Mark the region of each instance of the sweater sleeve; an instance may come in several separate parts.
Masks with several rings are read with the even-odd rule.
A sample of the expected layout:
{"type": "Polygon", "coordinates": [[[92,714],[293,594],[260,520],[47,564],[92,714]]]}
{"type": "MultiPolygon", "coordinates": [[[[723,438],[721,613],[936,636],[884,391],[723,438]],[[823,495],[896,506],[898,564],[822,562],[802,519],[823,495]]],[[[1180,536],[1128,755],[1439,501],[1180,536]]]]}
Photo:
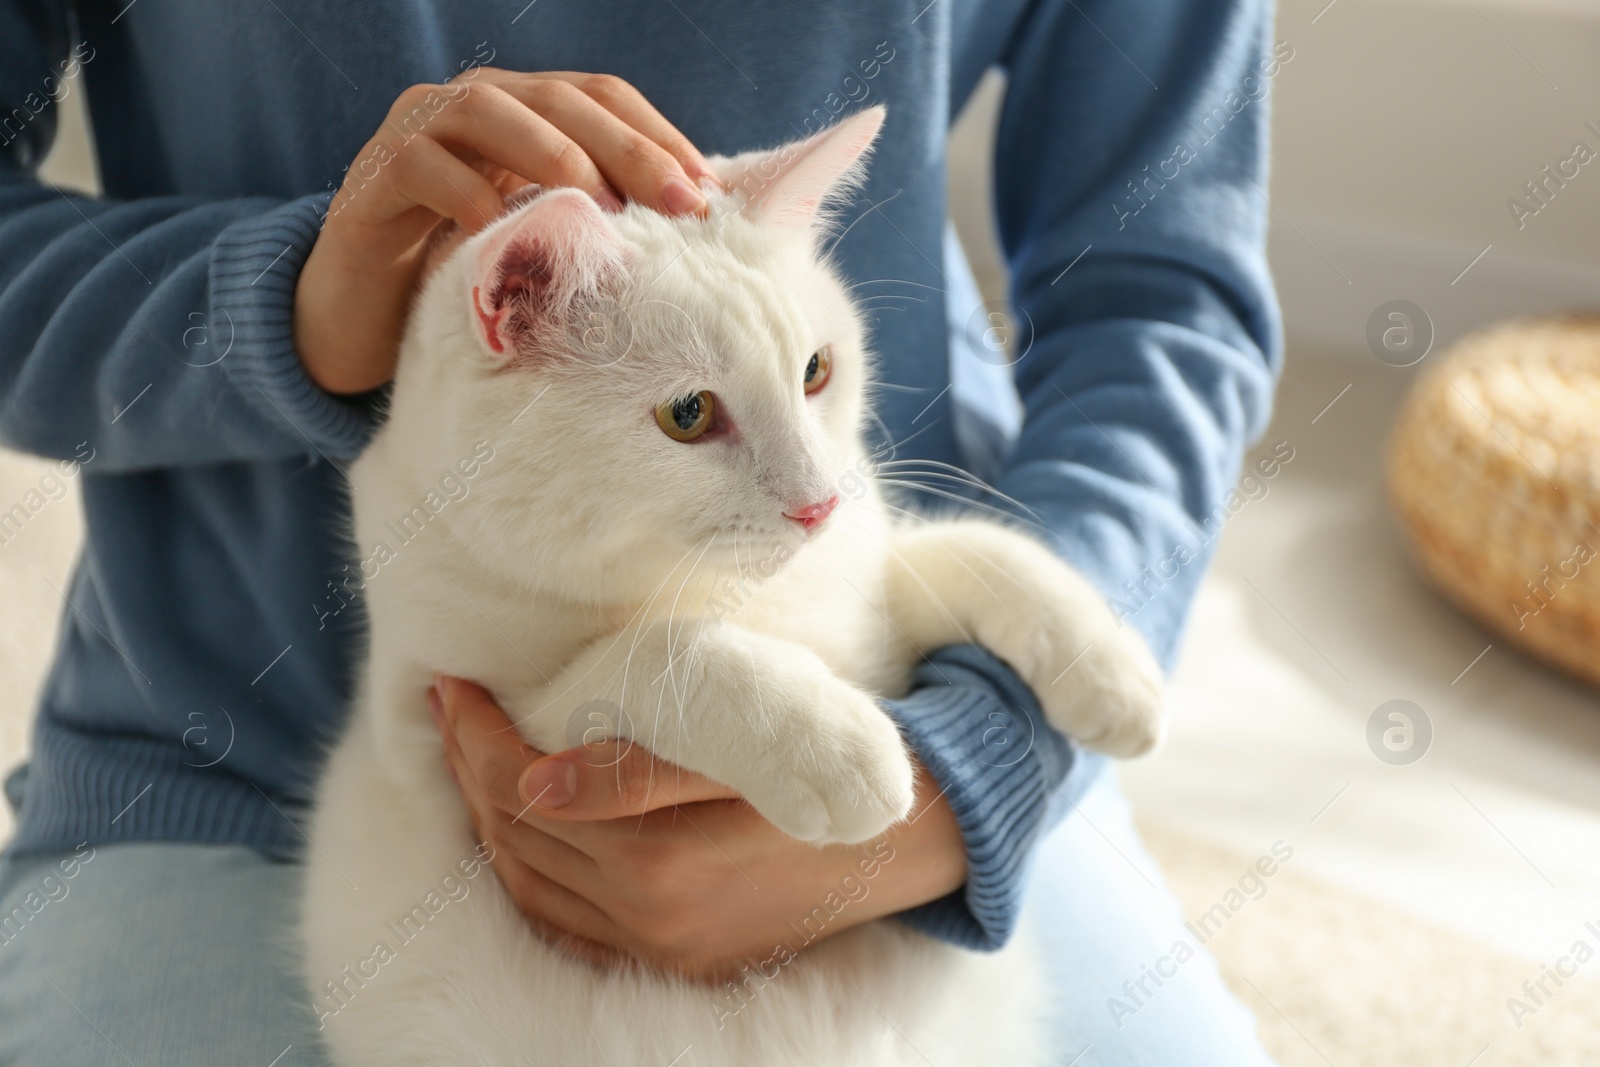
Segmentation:
{"type": "MultiPolygon", "coordinates": [[[[999,58],[1009,79],[995,147],[996,216],[1012,279],[1014,376],[1025,411],[995,487],[1028,508],[1026,523],[1102,591],[1120,622],[1135,627],[1167,667],[1217,533],[1214,510],[1238,475],[1244,446],[1265,428],[1281,349],[1279,316],[1265,261],[1267,87],[1285,56],[1270,47],[1269,0],[1158,0],[1137,6],[1105,0],[1040,0],[1025,8],[999,58]]],[[[1046,725],[1031,693],[1004,664],[977,648],[941,649],[921,667],[914,692],[888,709],[944,791],[966,839],[970,872],[964,890],[901,916],[931,936],[974,948],[998,949],[1015,929],[1031,846],[1071,808],[1106,762],[1066,742],[1046,725]]]]}
{"type": "Polygon", "coordinates": [[[84,197],[43,185],[34,174],[54,133],[55,95],[71,90],[83,65],[94,60],[92,44],[73,41],[61,5],[0,0],[0,156],[0,445],[57,459],[81,459],[91,449],[97,470],[131,470],[188,464],[306,456],[348,459],[357,453],[375,425],[372,398],[339,399],[315,386],[301,368],[292,340],[292,301],[300,268],[316,239],[330,194],[292,200],[167,197],[122,201],[84,197]]]}
{"type": "Polygon", "coordinates": [[[1028,861],[1038,838],[1055,825],[1106,764],[1103,756],[1075,748],[1048,725],[1031,691],[1006,665],[977,645],[964,645],[938,650],[917,668],[912,694],[888,707],[907,741],[942,790],[964,838],[969,857],[966,885],[952,894],[900,914],[899,919],[932,937],[968,948],[991,951],[1004,946],[1016,924],[1028,861]]]}

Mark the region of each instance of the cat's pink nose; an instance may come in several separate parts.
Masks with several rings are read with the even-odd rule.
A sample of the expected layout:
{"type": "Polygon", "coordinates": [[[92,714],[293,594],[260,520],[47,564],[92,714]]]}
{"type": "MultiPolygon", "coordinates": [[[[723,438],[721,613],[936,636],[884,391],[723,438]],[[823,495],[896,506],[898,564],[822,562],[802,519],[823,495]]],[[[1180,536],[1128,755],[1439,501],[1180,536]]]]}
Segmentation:
{"type": "Polygon", "coordinates": [[[823,501],[804,506],[791,511],[784,512],[786,516],[802,524],[805,529],[809,531],[819,527],[835,509],[839,502],[839,498],[836,494],[823,501]]]}

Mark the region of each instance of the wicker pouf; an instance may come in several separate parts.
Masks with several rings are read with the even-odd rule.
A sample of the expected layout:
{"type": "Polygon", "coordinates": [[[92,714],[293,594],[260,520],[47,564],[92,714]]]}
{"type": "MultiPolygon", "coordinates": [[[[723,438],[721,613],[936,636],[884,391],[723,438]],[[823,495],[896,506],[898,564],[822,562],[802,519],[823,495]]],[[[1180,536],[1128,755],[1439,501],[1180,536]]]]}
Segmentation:
{"type": "Polygon", "coordinates": [[[1398,519],[1420,568],[1453,602],[1510,643],[1585,680],[1600,686],[1600,317],[1522,320],[1479,332],[1458,342],[1422,375],[1401,411],[1388,456],[1388,484],[1398,519]]]}

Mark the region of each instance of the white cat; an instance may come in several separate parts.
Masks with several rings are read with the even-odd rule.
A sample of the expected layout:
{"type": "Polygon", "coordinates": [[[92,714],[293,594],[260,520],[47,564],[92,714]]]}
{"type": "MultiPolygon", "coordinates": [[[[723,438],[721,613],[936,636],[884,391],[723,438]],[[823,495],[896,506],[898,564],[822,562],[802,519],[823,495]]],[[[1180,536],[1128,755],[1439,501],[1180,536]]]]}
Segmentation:
{"type": "Polygon", "coordinates": [[[1162,731],[1158,666],[1083,579],[1026,534],[991,521],[891,520],[862,441],[869,359],[860,312],[821,255],[825,203],[855,183],[884,113],[873,108],[801,143],[713,162],[731,193],[715,196],[710,219],[671,219],[634,206],[609,216],[576,190],[538,192],[461,246],[425,283],[405,336],[388,422],[350,473],[372,641],[351,723],[325,768],[313,814],[302,928],[306,975],[336,1065],[538,1064],[542,1067],[865,1067],[1042,1063],[1036,983],[1025,935],[997,954],[967,953],[881,920],[820,942],[743,992],[733,1013],[725,991],[637,969],[603,972],[564,956],[532,933],[477,849],[423,698],[436,670],[487,685],[535,747],[554,752],[594,738],[600,720],[664,758],[736,788],[779,829],[811,842],[867,842],[909,812],[913,771],[897,731],[875,698],[902,695],[923,652],[974,640],[1007,661],[1037,694],[1051,723],[1084,744],[1121,756],[1147,751],[1162,731]]]}

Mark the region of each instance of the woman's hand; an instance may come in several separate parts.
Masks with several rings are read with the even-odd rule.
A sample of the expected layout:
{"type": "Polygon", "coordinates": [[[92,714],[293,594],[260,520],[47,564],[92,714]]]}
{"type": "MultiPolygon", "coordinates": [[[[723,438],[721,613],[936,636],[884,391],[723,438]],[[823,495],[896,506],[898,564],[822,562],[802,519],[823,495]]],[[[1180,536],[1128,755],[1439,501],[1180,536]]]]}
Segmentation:
{"type": "Polygon", "coordinates": [[[867,845],[814,847],[783,835],[730,789],[653,757],[640,746],[614,742],[545,756],[524,743],[486,691],[466,681],[445,678],[427,695],[445,742],[447,763],[460,786],[477,833],[494,847],[493,868],[521,909],[543,935],[598,964],[628,956],[687,976],[709,980],[730,976],[748,962],[770,973],[809,944],[849,928],[941,897],[965,884],[965,846],[950,808],[919,766],[917,804],[910,819],[867,845]]]}
{"type": "Polygon", "coordinates": [[[407,305],[420,277],[432,237],[450,223],[474,233],[502,212],[503,196],[529,183],[580,188],[613,211],[624,197],[669,214],[703,213],[707,208],[697,184],[712,176],[700,152],[629,84],[612,76],[569,72],[519,73],[477,66],[443,85],[417,85],[400,94],[382,125],[353,161],[299,277],[294,302],[294,338],[303,366],[314,381],[333,393],[354,394],[380,386],[392,378],[407,305]]]}

